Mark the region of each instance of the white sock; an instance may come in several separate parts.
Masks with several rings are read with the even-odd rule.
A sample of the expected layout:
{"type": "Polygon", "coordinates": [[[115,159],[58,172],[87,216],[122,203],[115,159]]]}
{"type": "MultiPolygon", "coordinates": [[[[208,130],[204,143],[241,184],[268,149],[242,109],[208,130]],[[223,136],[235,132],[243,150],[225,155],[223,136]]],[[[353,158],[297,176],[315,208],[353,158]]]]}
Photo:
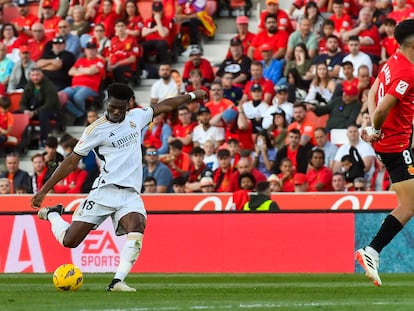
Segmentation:
{"type": "Polygon", "coordinates": [[[114,278],[123,281],[126,277],[139,256],[142,246],[143,234],[138,232],[131,232],[127,234],[127,240],[121,252],[120,257],[120,262],[115,275],[114,278]]]}
{"type": "Polygon", "coordinates": [[[366,245],[365,250],[368,254],[372,256],[376,259],[380,258],[379,257],[379,253],[376,250],[369,246],[367,246],[366,245]]]}
{"type": "Polygon", "coordinates": [[[48,214],[48,220],[50,221],[51,225],[51,229],[57,241],[63,246],[63,241],[66,231],[70,225],[70,224],[63,220],[63,218],[56,212],[52,212],[48,214]]]}

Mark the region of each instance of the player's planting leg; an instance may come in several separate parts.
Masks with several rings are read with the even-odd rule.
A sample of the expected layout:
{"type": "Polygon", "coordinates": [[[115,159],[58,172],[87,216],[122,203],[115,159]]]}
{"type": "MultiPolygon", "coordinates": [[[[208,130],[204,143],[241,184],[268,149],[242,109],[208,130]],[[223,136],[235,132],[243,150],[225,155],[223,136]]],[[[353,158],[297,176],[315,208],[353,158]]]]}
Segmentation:
{"type": "Polygon", "coordinates": [[[114,278],[107,288],[108,291],[137,291],[133,288],[132,288],[125,284],[124,280],[130,271],[132,267],[136,261],[141,251],[143,238],[143,234],[138,232],[130,232],[127,236],[127,240],[121,252],[120,257],[120,263],[118,267],[114,278]]]}

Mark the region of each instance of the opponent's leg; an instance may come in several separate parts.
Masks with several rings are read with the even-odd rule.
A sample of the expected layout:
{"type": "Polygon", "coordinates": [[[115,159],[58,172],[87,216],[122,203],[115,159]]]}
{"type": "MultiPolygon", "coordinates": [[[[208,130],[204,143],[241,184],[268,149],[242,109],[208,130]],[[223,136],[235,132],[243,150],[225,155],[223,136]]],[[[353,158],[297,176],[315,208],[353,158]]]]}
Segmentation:
{"type": "Polygon", "coordinates": [[[128,286],[124,281],[138,257],[142,248],[143,234],[144,233],[146,220],[144,216],[138,213],[130,213],[121,218],[120,223],[127,233],[127,240],[120,254],[120,262],[113,280],[108,286],[107,291],[136,291],[135,289],[128,286]]]}
{"type": "Polygon", "coordinates": [[[387,216],[376,235],[367,247],[357,250],[356,255],[356,259],[364,269],[368,278],[371,279],[376,286],[381,286],[382,282],[378,274],[379,260],[379,255],[383,248],[390,243],[408,221],[410,220],[414,213],[414,194],[411,189],[414,187],[414,178],[393,184],[392,190],[396,191],[399,203],[399,206],[393,210],[391,214],[387,216]]]}

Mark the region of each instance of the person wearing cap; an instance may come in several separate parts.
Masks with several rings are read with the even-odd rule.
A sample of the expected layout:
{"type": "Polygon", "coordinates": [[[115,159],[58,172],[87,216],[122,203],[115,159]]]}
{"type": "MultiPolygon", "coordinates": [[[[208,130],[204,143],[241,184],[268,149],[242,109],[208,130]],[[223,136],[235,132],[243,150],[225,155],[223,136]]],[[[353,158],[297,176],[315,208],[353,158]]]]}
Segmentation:
{"type": "Polygon", "coordinates": [[[212,117],[214,117],[218,114],[234,106],[233,102],[223,97],[223,88],[220,82],[216,81],[211,84],[210,93],[210,101],[208,101],[205,105],[210,111],[212,117]]]}
{"type": "Polygon", "coordinates": [[[262,182],[258,183],[256,188],[257,194],[251,194],[249,200],[243,207],[243,211],[259,211],[276,212],[280,210],[280,209],[277,203],[271,199],[270,183],[266,181],[267,182],[262,182]]]}
{"type": "Polygon", "coordinates": [[[19,53],[20,59],[14,66],[12,71],[10,77],[7,87],[7,92],[10,93],[15,91],[24,89],[29,79],[31,69],[35,66],[35,62],[30,59],[30,53],[29,49],[27,45],[21,45],[19,49],[19,53]]]}
{"type": "MultiPolygon", "coordinates": [[[[274,117],[275,113],[281,114],[283,111],[283,119],[285,119],[285,125],[286,129],[288,125],[292,122],[293,116],[293,104],[288,101],[288,86],[284,84],[276,85],[276,94],[272,102],[272,104],[266,111],[262,121],[262,128],[266,130],[272,129],[272,126],[276,127],[274,121],[274,117]]],[[[281,130],[281,128],[278,129],[281,130]]]]}
{"type": "MultiPolygon", "coordinates": [[[[236,23],[237,33],[235,37],[232,38],[238,38],[242,42],[243,54],[247,56],[248,49],[256,35],[255,33],[249,31],[249,19],[247,16],[241,15],[243,16],[238,16],[236,19],[236,23]]],[[[230,57],[230,48],[227,53],[226,58],[230,57]]]]}
{"type": "Polygon", "coordinates": [[[55,120],[62,122],[60,119],[60,105],[57,93],[53,84],[42,71],[42,70],[37,67],[33,67],[30,72],[29,76],[29,80],[24,89],[20,104],[20,109],[33,120],[38,120],[40,125],[40,140],[39,145],[44,146],[47,138],[51,130],[50,121],[55,120]]]}
{"type": "Polygon", "coordinates": [[[294,192],[307,192],[309,191],[309,187],[307,179],[306,174],[300,173],[295,173],[294,178],[293,176],[294,184],[294,192]]]}
{"type": "Polygon", "coordinates": [[[18,8],[19,16],[15,17],[11,20],[11,22],[16,28],[19,34],[19,38],[23,41],[26,41],[32,37],[31,26],[36,22],[38,22],[38,17],[30,13],[29,8],[29,4],[27,0],[18,0],[17,3],[18,8]]]}
{"type": "Polygon", "coordinates": [[[115,23],[115,34],[111,39],[111,48],[107,60],[108,63],[107,70],[112,76],[113,81],[123,83],[127,83],[132,82],[133,84],[138,83],[139,78],[136,73],[137,71],[137,65],[141,52],[141,48],[137,43],[136,38],[126,33],[126,22],[119,19],[115,23]]]}
{"type": "Polygon", "coordinates": [[[265,22],[266,16],[269,14],[273,14],[276,16],[278,28],[287,32],[290,33],[293,31],[293,27],[291,21],[291,19],[287,12],[279,8],[279,0],[266,0],[265,3],[265,9],[260,13],[258,29],[259,32],[266,29],[265,22]]]}
{"type": "Polygon", "coordinates": [[[325,161],[325,154],[322,149],[314,148],[310,153],[310,159],[309,163],[311,167],[307,171],[306,175],[309,187],[309,191],[313,192],[320,191],[332,191],[332,170],[324,165],[325,161]]]}
{"type": "Polygon", "coordinates": [[[278,29],[277,24],[277,18],[275,14],[267,14],[265,18],[265,29],[257,34],[251,44],[247,53],[248,56],[253,60],[263,60],[260,48],[264,43],[268,43],[272,47],[273,51],[272,58],[281,59],[285,58],[286,50],[288,43],[289,35],[286,31],[278,29]]]}
{"type": "Polygon", "coordinates": [[[31,28],[32,38],[28,39],[27,45],[29,49],[30,53],[30,57],[33,61],[37,62],[41,57],[45,49],[46,45],[49,41],[53,39],[53,37],[50,37],[46,36],[45,31],[43,24],[39,22],[35,22],[32,26],[31,28]]]}
{"type": "Polygon", "coordinates": [[[65,50],[70,52],[77,58],[79,57],[81,53],[81,49],[80,40],[78,36],[71,33],[71,26],[67,20],[65,19],[64,19],[58,22],[58,36],[64,37],[65,41],[65,50]]]}
{"type": "Polygon", "coordinates": [[[285,60],[280,60],[272,57],[273,55],[273,50],[272,46],[265,42],[260,48],[262,56],[263,70],[263,76],[267,79],[271,81],[276,85],[280,83],[285,79],[281,80],[283,73],[283,68],[285,64],[285,60]]]}
{"type": "Polygon", "coordinates": [[[396,53],[387,61],[370,90],[368,97],[368,108],[372,121],[372,128],[363,130],[362,138],[372,144],[378,157],[382,160],[391,178],[392,185],[390,189],[396,192],[399,204],[384,220],[374,238],[364,247],[357,250],[356,259],[365,271],[368,278],[377,286],[381,286],[382,282],[378,273],[378,264],[382,250],[388,245],[410,220],[414,214],[413,211],[414,193],[413,189],[414,181],[411,170],[414,157],[411,147],[411,138],[413,133],[412,122],[414,115],[413,103],[414,95],[414,19],[408,19],[398,24],[395,30],[395,38],[400,46],[400,51],[396,53]],[[372,263],[368,268],[367,262],[372,263]]]}
{"type": "Polygon", "coordinates": [[[313,59],[317,55],[319,48],[317,35],[311,31],[312,23],[310,19],[306,18],[302,18],[299,23],[298,29],[289,35],[287,46],[287,50],[285,56],[286,61],[293,59],[293,51],[295,47],[298,43],[304,43],[308,51],[310,59],[313,59]]]}
{"type": "Polygon", "coordinates": [[[271,192],[281,192],[282,188],[282,184],[279,178],[276,174],[272,174],[267,178],[267,182],[269,182],[269,187],[271,192]]]}
{"type": "Polygon", "coordinates": [[[204,162],[204,158],[205,152],[203,148],[199,147],[194,147],[190,154],[192,163],[193,164],[190,168],[185,184],[185,192],[188,193],[195,192],[199,192],[201,184],[200,183],[207,168],[206,164],[204,162]]]}
{"type": "Polygon", "coordinates": [[[273,171],[278,175],[281,171],[280,167],[284,158],[291,160],[294,172],[306,174],[308,167],[308,161],[309,163],[308,154],[308,149],[305,147],[299,144],[301,135],[298,129],[292,129],[288,131],[287,138],[287,145],[283,147],[277,152],[273,167],[273,171]]]}
{"type": "Polygon", "coordinates": [[[36,67],[40,68],[49,79],[55,86],[56,90],[59,91],[71,85],[71,78],[68,73],[70,68],[73,66],[76,60],[74,55],[70,52],[65,50],[65,38],[57,36],[51,40],[51,48],[46,47],[40,59],[36,63],[36,67]]]}
{"type": "Polygon", "coordinates": [[[170,39],[170,35],[173,30],[173,21],[164,15],[164,10],[162,2],[158,1],[154,1],[152,5],[152,15],[149,19],[144,22],[144,26],[142,30],[142,38],[145,39],[141,43],[144,50],[144,60],[148,60],[151,53],[155,52],[158,56],[157,60],[161,63],[167,63],[172,61],[170,54],[170,48],[172,47],[172,43],[170,39]]]}
{"type": "Polygon", "coordinates": [[[196,44],[197,45],[191,45],[188,47],[189,53],[189,57],[190,59],[185,62],[182,74],[182,78],[184,83],[189,84],[189,75],[192,70],[196,68],[200,70],[203,78],[202,83],[204,86],[209,87],[211,83],[215,78],[212,66],[209,60],[202,57],[202,51],[200,46],[196,44]]]}
{"type": "Polygon", "coordinates": [[[50,0],[43,0],[41,7],[41,19],[44,26],[45,32],[47,36],[52,38],[56,36],[57,35],[58,25],[59,21],[63,19],[62,18],[56,14],[57,10],[57,6],[59,5],[56,1],[50,0]]]}
{"type": "MultiPolygon", "coordinates": [[[[363,65],[367,65],[369,69],[370,76],[372,76],[373,68],[373,64],[371,59],[369,55],[365,53],[360,50],[360,40],[358,36],[350,36],[347,43],[347,46],[350,52],[344,56],[342,62],[350,61],[353,65],[354,70],[353,75],[356,77],[358,74],[358,70],[359,66],[363,65]]],[[[341,69],[339,75],[340,80],[345,78],[345,77],[341,69]]]]}
{"type": "Polygon", "coordinates": [[[307,109],[314,112],[318,116],[329,114],[326,126],[327,130],[336,129],[346,129],[350,125],[355,124],[357,118],[360,112],[362,104],[359,100],[359,93],[358,89],[355,85],[349,84],[343,89],[343,93],[342,97],[337,97],[332,100],[326,105],[320,105],[318,106],[310,104],[307,104],[307,109]]]}
{"type": "Polygon", "coordinates": [[[210,124],[211,117],[210,108],[203,106],[201,106],[198,112],[198,120],[199,124],[193,128],[192,137],[194,147],[201,147],[203,148],[206,141],[211,141],[217,146],[221,145],[225,139],[225,132],[223,128],[217,127],[210,124]]]}
{"type": "Polygon", "coordinates": [[[216,73],[216,76],[222,78],[224,73],[228,72],[233,74],[233,83],[239,87],[243,87],[245,85],[246,81],[250,79],[250,70],[251,62],[250,58],[243,54],[243,50],[242,43],[240,39],[235,37],[230,40],[230,57],[228,57],[220,64],[219,68],[216,73]]]}
{"type": "Polygon", "coordinates": [[[262,100],[268,104],[271,105],[274,94],[274,86],[273,82],[263,76],[263,64],[259,61],[253,61],[251,65],[250,70],[252,78],[246,84],[243,91],[243,95],[240,100],[239,105],[240,105],[247,101],[252,99],[250,91],[252,85],[257,84],[261,85],[262,89],[262,100]]]}
{"type": "Polygon", "coordinates": [[[61,92],[65,93],[68,99],[65,108],[75,119],[75,125],[82,125],[85,123],[86,115],[86,99],[90,97],[98,97],[100,92],[100,88],[105,76],[105,63],[102,58],[98,57],[97,50],[97,43],[92,36],[90,41],[85,44],[84,53],[85,56],[78,58],[74,65],[69,69],[69,74],[72,78],[72,82],[71,86],[64,89],[61,92]]]}
{"type": "Polygon", "coordinates": [[[253,84],[250,89],[250,96],[252,99],[239,105],[245,115],[247,119],[249,119],[252,124],[253,133],[258,133],[261,129],[262,121],[268,109],[268,104],[264,101],[262,99],[263,90],[260,84],[253,84]]]}
{"type": "Polygon", "coordinates": [[[211,193],[216,192],[215,189],[215,184],[212,178],[210,177],[202,177],[200,181],[200,191],[203,193],[211,193]]]}

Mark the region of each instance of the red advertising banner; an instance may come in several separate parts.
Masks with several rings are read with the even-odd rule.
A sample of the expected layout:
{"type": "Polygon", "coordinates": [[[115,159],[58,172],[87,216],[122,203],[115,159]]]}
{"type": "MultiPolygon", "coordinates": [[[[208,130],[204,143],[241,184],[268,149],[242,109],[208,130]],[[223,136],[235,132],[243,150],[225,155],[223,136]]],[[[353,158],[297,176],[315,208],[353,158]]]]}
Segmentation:
{"type": "MultiPolygon", "coordinates": [[[[389,210],[397,207],[398,202],[394,192],[355,192],[333,193],[316,193],[274,193],[271,198],[277,202],[281,210],[311,210],[389,210]]],[[[190,211],[228,211],[232,210],[232,194],[228,193],[223,194],[213,193],[211,194],[143,194],[142,196],[147,210],[159,212],[190,211]]],[[[31,212],[35,211],[30,207],[31,196],[25,195],[0,196],[0,212],[31,212]]],[[[44,202],[44,206],[54,205],[60,203],[64,204],[66,211],[74,211],[78,205],[82,202],[85,197],[84,195],[48,195],[44,202]]]]}
{"type": "MultiPolygon", "coordinates": [[[[260,214],[220,213],[216,214],[153,214],[149,216],[141,255],[134,267],[133,272],[162,272],[177,273],[181,272],[208,273],[350,273],[354,272],[354,217],[353,213],[260,214]]],[[[83,242],[76,249],[66,249],[55,241],[48,222],[39,219],[34,215],[0,215],[0,250],[0,272],[52,272],[60,264],[73,262],[84,272],[106,272],[115,271],[126,236],[116,237],[110,220],[105,221],[97,230],[91,232],[83,242]]],[[[65,215],[65,219],[70,219],[70,215],[65,215]]]]}

